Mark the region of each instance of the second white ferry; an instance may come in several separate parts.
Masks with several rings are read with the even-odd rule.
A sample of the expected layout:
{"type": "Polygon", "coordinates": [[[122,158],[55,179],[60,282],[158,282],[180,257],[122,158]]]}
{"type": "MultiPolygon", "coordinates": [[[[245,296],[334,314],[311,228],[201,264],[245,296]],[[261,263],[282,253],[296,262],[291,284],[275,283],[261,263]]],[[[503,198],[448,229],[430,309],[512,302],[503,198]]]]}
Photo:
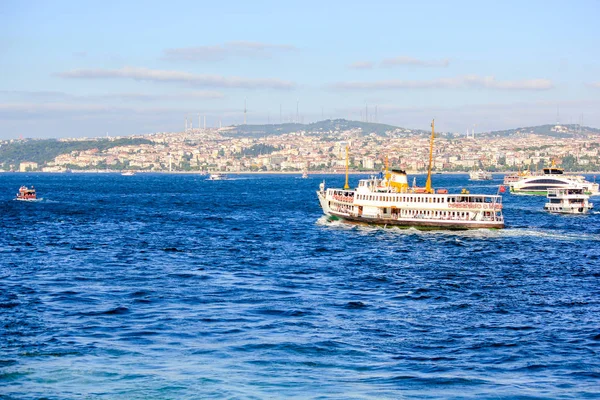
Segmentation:
{"type": "Polygon", "coordinates": [[[357,189],[350,189],[348,185],[348,168],[346,172],[346,184],[343,189],[333,188],[326,189],[324,183],[320,184],[320,189],[317,193],[323,212],[332,218],[374,224],[427,229],[445,229],[504,228],[501,195],[483,195],[471,194],[464,190],[459,194],[449,194],[446,189],[434,190],[431,185],[431,174],[434,137],[434,123],[432,123],[428,174],[425,188],[409,187],[406,173],[401,170],[386,171],[383,178],[376,177],[360,180],[357,189]]]}
{"type": "Polygon", "coordinates": [[[575,185],[582,187],[587,195],[595,195],[599,194],[599,184],[587,181],[580,175],[570,175],[564,174],[564,170],[555,166],[553,161],[551,166],[543,169],[542,175],[534,175],[524,176],[520,179],[509,184],[510,192],[516,194],[547,195],[549,189],[566,188],[575,185]]]}

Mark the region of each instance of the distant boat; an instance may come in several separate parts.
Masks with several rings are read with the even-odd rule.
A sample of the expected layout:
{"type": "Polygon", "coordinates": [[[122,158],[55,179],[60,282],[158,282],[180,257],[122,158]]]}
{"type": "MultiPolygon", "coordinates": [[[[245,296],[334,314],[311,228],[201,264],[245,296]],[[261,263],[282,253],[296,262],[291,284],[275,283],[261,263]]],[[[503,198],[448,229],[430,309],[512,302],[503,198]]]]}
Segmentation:
{"type": "Polygon", "coordinates": [[[477,181],[492,180],[493,178],[491,173],[480,169],[481,170],[470,172],[469,176],[471,181],[477,181]]]}
{"type": "Polygon", "coordinates": [[[303,170],[303,172],[301,178],[306,179],[309,177],[308,172],[307,170],[303,170]]]}
{"type": "Polygon", "coordinates": [[[124,171],[120,174],[123,176],[132,176],[136,174],[132,171],[124,171]]]}
{"type": "Polygon", "coordinates": [[[222,173],[211,173],[208,178],[208,180],[213,180],[211,181],[220,180],[227,180],[228,178],[228,176],[226,174],[222,173]]]}
{"type": "Polygon", "coordinates": [[[544,206],[544,210],[552,213],[583,214],[587,213],[593,208],[593,204],[588,202],[589,196],[585,192],[584,188],[580,186],[572,186],[563,188],[548,189],[547,197],[548,201],[544,206]]]}
{"type": "Polygon", "coordinates": [[[16,196],[15,200],[24,201],[38,201],[43,199],[38,199],[37,196],[36,191],[34,187],[29,188],[25,186],[20,186],[19,191],[16,195],[16,196]]]}
{"type": "Polygon", "coordinates": [[[529,170],[524,170],[526,171],[521,172],[506,174],[504,177],[503,183],[506,185],[509,185],[522,179],[525,177],[530,175],[529,170]]]}

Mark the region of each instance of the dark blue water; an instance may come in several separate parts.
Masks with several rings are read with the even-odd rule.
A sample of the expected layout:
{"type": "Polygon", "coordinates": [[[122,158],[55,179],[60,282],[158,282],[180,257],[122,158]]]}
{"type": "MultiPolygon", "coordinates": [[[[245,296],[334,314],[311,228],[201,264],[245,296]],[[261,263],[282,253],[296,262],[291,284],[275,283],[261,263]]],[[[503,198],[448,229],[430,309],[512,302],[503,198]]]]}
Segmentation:
{"type": "MultiPolygon", "coordinates": [[[[329,223],[322,216],[315,193],[322,177],[242,176],[234,180],[211,182],[194,175],[49,175],[1,174],[0,185],[0,398],[92,399],[303,398],[329,399],[466,398],[600,398],[600,214],[560,216],[543,213],[544,198],[505,195],[505,231],[429,232],[329,223]],[[26,203],[11,200],[21,184],[36,186],[42,202],[26,203]]],[[[434,176],[434,185],[456,192],[466,186],[474,193],[496,193],[499,179],[491,183],[469,183],[466,176],[434,176]]],[[[328,185],[343,185],[343,176],[328,177],[328,185]]]]}

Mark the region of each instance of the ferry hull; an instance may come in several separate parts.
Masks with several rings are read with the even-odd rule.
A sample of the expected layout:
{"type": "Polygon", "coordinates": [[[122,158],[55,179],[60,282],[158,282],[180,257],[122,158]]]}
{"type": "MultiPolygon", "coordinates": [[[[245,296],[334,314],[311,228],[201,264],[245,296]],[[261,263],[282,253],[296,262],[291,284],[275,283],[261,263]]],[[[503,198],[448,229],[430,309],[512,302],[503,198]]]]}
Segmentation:
{"type": "Polygon", "coordinates": [[[513,189],[509,192],[511,192],[511,194],[520,195],[535,195],[546,196],[547,194],[547,190],[540,191],[526,190],[519,190],[513,189]]]}
{"type": "Polygon", "coordinates": [[[339,219],[352,222],[370,224],[370,225],[393,226],[401,228],[414,228],[422,230],[459,230],[482,229],[504,229],[504,222],[485,222],[471,221],[473,222],[461,221],[459,223],[452,221],[429,221],[414,219],[389,219],[377,218],[357,217],[328,211],[327,215],[339,219]]]}
{"type": "MultiPolygon", "coordinates": [[[[512,189],[511,188],[510,193],[516,195],[534,195],[545,196],[548,194],[548,190],[528,190],[512,189]]],[[[597,195],[599,193],[595,192],[588,191],[584,193],[589,196],[597,195]]]]}

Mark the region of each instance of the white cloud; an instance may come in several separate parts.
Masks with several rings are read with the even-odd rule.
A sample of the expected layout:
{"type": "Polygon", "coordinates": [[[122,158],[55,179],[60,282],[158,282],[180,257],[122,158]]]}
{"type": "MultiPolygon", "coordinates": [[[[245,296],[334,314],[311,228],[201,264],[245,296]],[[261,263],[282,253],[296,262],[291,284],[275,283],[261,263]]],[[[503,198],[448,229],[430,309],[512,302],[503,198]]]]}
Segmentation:
{"type": "Polygon", "coordinates": [[[358,61],[349,65],[349,68],[354,69],[372,69],[373,67],[373,63],[368,61],[358,61]]]}
{"type": "Polygon", "coordinates": [[[486,76],[469,75],[458,77],[416,81],[405,80],[365,81],[338,82],[329,86],[335,90],[382,90],[448,88],[477,88],[507,90],[547,90],[553,88],[553,84],[551,80],[543,79],[520,80],[514,81],[501,81],[492,76],[486,76]]]}
{"type": "MultiPolygon", "coordinates": [[[[378,104],[377,114],[379,122],[410,128],[427,130],[432,119],[436,120],[436,131],[443,132],[449,131],[462,133],[476,125],[476,132],[485,132],[554,123],[556,122],[556,101],[545,100],[541,101],[500,103],[466,104],[454,106],[442,106],[436,105],[421,107],[404,106],[387,103],[378,104]]],[[[561,116],[572,116],[574,121],[581,115],[585,116],[584,125],[597,127],[600,123],[600,118],[596,111],[600,106],[600,100],[575,100],[571,101],[559,101],[561,116]]],[[[337,109],[335,115],[352,116],[356,119],[360,118],[360,113],[364,111],[364,107],[353,107],[355,108],[337,109]]]]}
{"type": "Polygon", "coordinates": [[[168,100],[186,100],[209,99],[221,99],[225,97],[223,93],[215,91],[191,91],[191,92],[163,94],[133,93],[122,93],[90,96],[91,99],[99,98],[129,101],[137,101],[148,102],[168,100]]]}
{"type": "Polygon", "coordinates": [[[199,47],[179,48],[164,49],[163,54],[163,59],[171,61],[219,61],[224,59],[227,54],[226,50],[221,46],[197,46],[199,47]]]}
{"type": "Polygon", "coordinates": [[[404,66],[432,67],[448,67],[450,61],[448,59],[436,60],[422,60],[410,57],[404,56],[399,56],[397,57],[385,59],[381,62],[381,66],[385,67],[404,66]]]}
{"type": "Polygon", "coordinates": [[[161,70],[133,67],[124,67],[120,69],[78,69],[64,72],[57,75],[64,78],[91,79],[130,79],[144,81],[185,84],[192,86],[209,87],[232,88],[255,89],[272,89],[285,90],[294,88],[295,84],[292,82],[278,79],[268,78],[254,78],[228,77],[216,75],[195,74],[181,71],[161,70]]]}
{"type": "Polygon", "coordinates": [[[286,51],[290,51],[297,50],[296,46],[285,44],[273,44],[257,42],[247,41],[233,41],[225,44],[225,47],[242,50],[265,51],[280,51],[278,50],[286,51]]]}
{"type": "Polygon", "coordinates": [[[220,61],[228,57],[257,58],[266,58],[271,57],[274,53],[279,52],[294,51],[298,49],[294,46],[285,44],[275,44],[246,41],[235,41],[229,42],[222,45],[204,46],[189,47],[183,48],[172,48],[164,50],[162,58],[169,61],[220,61]]]}
{"type": "Polygon", "coordinates": [[[593,83],[588,83],[587,86],[594,88],[600,89],[600,82],[591,82],[593,83]]]}
{"type": "Polygon", "coordinates": [[[190,100],[213,99],[221,99],[226,97],[222,92],[206,90],[197,90],[177,93],[157,93],[117,93],[99,94],[77,95],[63,92],[51,91],[0,91],[0,97],[28,101],[59,102],[67,100],[71,101],[86,102],[100,100],[123,101],[135,101],[146,102],[168,100],[190,100]]]}

